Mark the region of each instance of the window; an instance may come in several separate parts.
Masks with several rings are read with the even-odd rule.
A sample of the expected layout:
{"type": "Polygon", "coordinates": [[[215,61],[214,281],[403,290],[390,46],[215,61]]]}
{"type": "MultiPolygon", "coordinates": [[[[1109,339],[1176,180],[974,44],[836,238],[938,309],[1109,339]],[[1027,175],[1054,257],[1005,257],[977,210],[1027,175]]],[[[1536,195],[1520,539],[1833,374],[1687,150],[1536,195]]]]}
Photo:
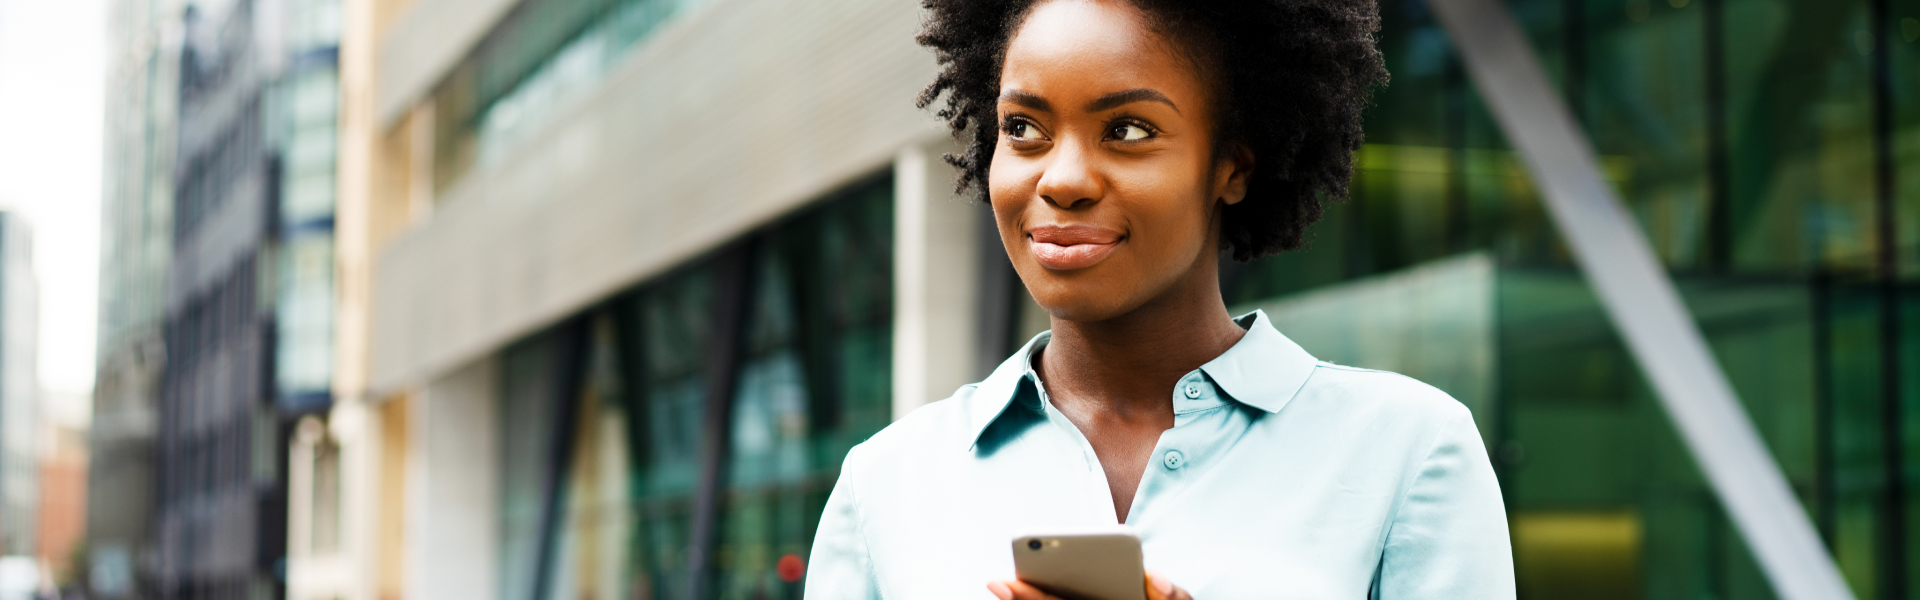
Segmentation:
{"type": "Polygon", "coordinates": [[[720,597],[797,597],[817,517],[847,451],[891,421],[892,196],[890,179],[876,177],[730,246],[751,251],[693,262],[509,348],[502,356],[501,417],[502,452],[501,595],[506,600],[616,600],[684,597],[692,584],[720,597]],[[731,287],[745,305],[745,320],[723,328],[716,311],[731,287]],[[713,513],[715,540],[696,540],[697,518],[713,513]],[[718,408],[710,391],[726,377],[735,392],[718,408]],[[717,431],[708,414],[717,408],[731,411],[731,420],[717,431]],[[716,350],[735,347],[736,357],[716,364],[716,350]],[[689,579],[700,556],[709,568],[697,580],[689,579]],[[723,345],[717,336],[737,330],[739,339],[723,345]]]}
{"type": "Polygon", "coordinates": [[[508,154],[527,138],[543,130],[549,120],[596,88],[609,70],[666,20],[706,0],[528,0],[512,10],[440,84],[433,94],[436,133],[434,172],[436,189],[444,189],[474,165],[486,165],[508,154]]]}

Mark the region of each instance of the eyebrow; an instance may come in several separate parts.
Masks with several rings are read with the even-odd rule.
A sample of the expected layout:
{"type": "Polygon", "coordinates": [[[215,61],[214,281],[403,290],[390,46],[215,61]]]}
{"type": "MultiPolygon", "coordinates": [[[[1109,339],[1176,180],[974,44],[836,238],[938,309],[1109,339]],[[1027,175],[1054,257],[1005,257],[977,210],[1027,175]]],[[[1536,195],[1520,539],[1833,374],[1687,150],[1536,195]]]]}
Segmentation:
{"type": "Polygon", "coordinates": [[[1000,97],[1001,101],[1009,102],[1035,110],[1046,112],[1052,112],[1050,104],[1047,100],[1040,96],[1030,92],[1014,89],[1004,91],[1000,97]]]}
{"type": "Polygon", "coordinates": [[[1088,103],[1084,109],[1089,112],[1099,112],[1138,102],[1149,101],[1164,103],[1179,113],[1179,107],[1165,95],[1155,90],[1142,88],[1123,91],[1104,95],[1088,103]]]}

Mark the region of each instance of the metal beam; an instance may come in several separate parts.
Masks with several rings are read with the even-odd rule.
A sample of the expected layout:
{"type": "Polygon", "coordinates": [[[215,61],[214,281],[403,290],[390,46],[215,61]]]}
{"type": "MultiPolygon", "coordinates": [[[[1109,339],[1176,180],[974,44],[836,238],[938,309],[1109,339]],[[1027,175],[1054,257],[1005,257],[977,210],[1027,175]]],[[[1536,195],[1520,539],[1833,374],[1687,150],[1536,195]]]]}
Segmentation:
{"type": "Polygon", "coordinates": [[[713,319],[707,340],[704,371],[705,383],[700,458],[701,471],[695,492],[685,599],[700,600],[713,596],[715,553],[720,541],[721,520],[725,510],[728,471],[727,464],[731,456],[733,409],[748,333],[748,320],[756,291],[753,279],[761,237],[756,234],[726,250],[718,259],[713,319]]]}
{"type": "Polygon", "coordinates": [[[541,507],[535,565],[529,594],[523,597],[532,600],[564,600],[549,597],[559,569],[567,567],[560,562],[571,479],[572,467],[576,454],[581,397],[588,373],[589,349],[589,316],[581,315],[563,323],[554,334],[557,338],[553,364],[554,421],[549,424],[549,437],[546,441],[546,470],[543,476],[541,507]]]}
{"type": "Polygon", "coordinates": [[[1471,77],[1509,141],[1515,146],[1544,198],[1550,215],[1679,432],[1779,597],[1785,600],[1834,600],[1854,598],[1778,466],[1769,453],[1640,228],[1603,179],[1590,143],[1544,72],[1534,52],[1503,4],[1493,0],[1430,0],[1435,13],[1459,49],[1471,77]]]}

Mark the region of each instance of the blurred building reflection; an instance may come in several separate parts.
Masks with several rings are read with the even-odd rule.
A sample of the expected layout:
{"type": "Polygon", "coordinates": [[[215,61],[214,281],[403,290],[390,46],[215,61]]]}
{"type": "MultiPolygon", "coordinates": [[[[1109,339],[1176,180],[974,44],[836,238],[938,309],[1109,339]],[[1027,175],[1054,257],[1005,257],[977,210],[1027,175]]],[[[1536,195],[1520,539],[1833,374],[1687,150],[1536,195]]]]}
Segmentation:
{"type": "MultiPolygon", "coordinates": [[[[286,595],[297,600],[531,600],[797,597],[815,519],[847,449],[898,416],[974,380],[1047,324],[1008,268],[981,206],[952,195],[945,133],[910,101],[935,72],[931,56],[916,46],[917,6],[893,0],[344,0],[230,0],[219,7],[127,2],[128,52],[116,74],[115,178],[109,187],[100,417],[94,444],[97,469],[122,468],[157,438],[159,518],[95,508],[94,589],[151,576],[160,589],[272,594],[284,548],[286,595]],[[273,44],[218,24],[276,14],[273,44]],[[241,527],[253,562],[217,557],[241,527]],[[159,437],[141,437],[138,414],[157,406],[159,437]],[[135,291],[165,289],[164,304],[135,291]]],[[[1920,449],[1919,211],[1920,178],[1876,175],[1920,170],[1920,5],[1798,0],[1508,1],[1601,154],[1605,174],[1640,220],[1768,445],[1861,598],[1911,598],[1920,449]]],[[[1350,201],[1330,206],[1309,250],[1222,269],[1226,298],[1238,310],[1260,309],[1322,360],[1402,371],[1444,388],[1472,408],[1500,472],[1512,521],[1523,598],[1769,598],[1772,593],[1548,221],[1534,188],[1423,1],[1390,0],[1380,39],[1395,81],[1377,94],[1350,201]]],[[[96,478],[96,497],[143,499],[135,481],[96,478]]]]}

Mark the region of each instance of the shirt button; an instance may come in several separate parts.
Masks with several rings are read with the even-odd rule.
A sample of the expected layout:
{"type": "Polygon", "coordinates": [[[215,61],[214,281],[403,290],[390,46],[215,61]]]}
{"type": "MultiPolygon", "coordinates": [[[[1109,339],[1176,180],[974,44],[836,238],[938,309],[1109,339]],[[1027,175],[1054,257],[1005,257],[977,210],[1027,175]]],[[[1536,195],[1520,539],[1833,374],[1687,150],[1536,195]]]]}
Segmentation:
{"type": "Polygon", "coordinates": [[[1163,463],[1169,470],[1178,469],[1184,465],[1184,455],[1177,450],[1169,450],[1163,456],[1163,463]]]}
{"type": "Polygon", "coordinates": [[[1184,389],[1184,395],[1190,399],[1197,399],[1200,395],[1200,390],[1198,386],[1194,384],[1187,384],[1184,389]]]}

